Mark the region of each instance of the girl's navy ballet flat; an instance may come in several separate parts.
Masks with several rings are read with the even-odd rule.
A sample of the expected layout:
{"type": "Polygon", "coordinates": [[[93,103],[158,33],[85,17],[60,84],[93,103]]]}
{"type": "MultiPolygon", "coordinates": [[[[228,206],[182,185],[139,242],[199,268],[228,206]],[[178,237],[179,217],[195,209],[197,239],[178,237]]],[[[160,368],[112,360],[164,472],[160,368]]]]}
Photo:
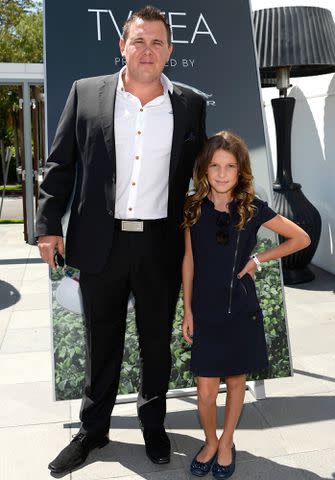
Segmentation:
{"type": "Polygon", "coordinates": [[[217,463],[218,462],[213,463],[212,469],[212,473],[215,479],[219,480],[220,479],[226,479],[232,476],[235,470],[236,456],[235,444],[234,446],[233,444],[232,451],[232,461],[230,465],[226,466],[221,465],[217,463]]]}
{"type": "Polygon", "coordinates": [[[200,477],[204,476],[209,473],[216,457],[217,453],[207,462],[201,462],[197,460],[197,457],[204,447],[204,444],[197,453],[192,461],[190,466],[190,470],[191,474],[200,477]]]}

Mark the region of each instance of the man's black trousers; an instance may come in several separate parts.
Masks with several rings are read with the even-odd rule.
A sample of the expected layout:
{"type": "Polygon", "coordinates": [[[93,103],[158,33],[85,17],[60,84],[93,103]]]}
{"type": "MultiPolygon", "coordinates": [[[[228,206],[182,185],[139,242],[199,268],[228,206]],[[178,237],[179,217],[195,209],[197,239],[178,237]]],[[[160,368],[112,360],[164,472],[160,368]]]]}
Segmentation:
{"type": "Polygon", "coordinates": [[[137,327],[139,340],[141,371],[141,398],[147,401],[139,410],[139,418],[144,427],[155,428],[163,425],[166,411],[165,395],[168,388],[171,366],[170,343],[173,317],[180,283],[180,268],[172,278],[168,253],[167,220],[145,222],[143,232],[122,231],[118,221],[114,232],[113,243],[108,260],[103,271],[94,274],[81,271],[80,278],[80,287],[82,292],[86,333],[86,371],[85,386],[80,415],[82,423],[81,431],[93,436],[109,432],[110,416],[115,403],[119,382],[121,364],[123,355],[128,299],[130,292],[134,294],[137,327]]]}

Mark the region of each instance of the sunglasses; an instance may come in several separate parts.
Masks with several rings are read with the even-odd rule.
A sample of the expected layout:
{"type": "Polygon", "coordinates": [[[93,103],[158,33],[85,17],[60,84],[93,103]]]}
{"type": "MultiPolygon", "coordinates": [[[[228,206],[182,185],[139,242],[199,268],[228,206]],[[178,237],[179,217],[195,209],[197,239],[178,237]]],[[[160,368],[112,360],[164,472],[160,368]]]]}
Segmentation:
{"type": "Polygon", "coordinates": [[[229,239],[229,235],[227,230],[230,223],[230,217],[226,218],[228,219],[223,219],[219,217],[217,217],[216,221],[216,225],[218,229],[216,233],[216,239],[219,244],[225,245],[228,243],[229,239]]]}

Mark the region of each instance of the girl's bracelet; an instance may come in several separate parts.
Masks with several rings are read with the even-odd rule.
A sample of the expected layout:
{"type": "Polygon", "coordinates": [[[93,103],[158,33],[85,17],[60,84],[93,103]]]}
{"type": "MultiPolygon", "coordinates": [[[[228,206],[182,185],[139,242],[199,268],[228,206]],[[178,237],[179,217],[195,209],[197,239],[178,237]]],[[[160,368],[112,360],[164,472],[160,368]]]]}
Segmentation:
{"type": "Polygon", "coordinates": [[[250,260],[251,258],[256,264],[256,268],[259,273],[262,270],[261,263],[258,258],[256,254],[254,254],[250,256],[250,260]]]}

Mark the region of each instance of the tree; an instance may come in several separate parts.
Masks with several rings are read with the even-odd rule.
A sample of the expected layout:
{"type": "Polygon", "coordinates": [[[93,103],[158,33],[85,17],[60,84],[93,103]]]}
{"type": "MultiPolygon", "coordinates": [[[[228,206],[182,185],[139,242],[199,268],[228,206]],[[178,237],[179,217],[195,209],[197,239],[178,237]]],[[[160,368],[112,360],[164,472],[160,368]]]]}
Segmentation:
{"type": "Polygon", "coordinates": [[[43,45],[42,8],[40,3],[37,3],[32,0],[1,0],[0,7],[0,42],[1,46],[0,55],[0,62],[37,63],[43,62],[43,45]]]}
{"type": "MultiPolygon", "coordinates": [[[[0,62],[27,63],[39,63],[43,62],[43,46],[42,7],[40,1],[32,0],[0,0],[0,62]]],[[[15,146],[15,159],[17,167],[20,157],[18,145],[19,139],[18,125],[19,121],[19,91],[17,86],[10,86],[0,85],[0,155],[3,159],[6,146],[15,146]]]]}

